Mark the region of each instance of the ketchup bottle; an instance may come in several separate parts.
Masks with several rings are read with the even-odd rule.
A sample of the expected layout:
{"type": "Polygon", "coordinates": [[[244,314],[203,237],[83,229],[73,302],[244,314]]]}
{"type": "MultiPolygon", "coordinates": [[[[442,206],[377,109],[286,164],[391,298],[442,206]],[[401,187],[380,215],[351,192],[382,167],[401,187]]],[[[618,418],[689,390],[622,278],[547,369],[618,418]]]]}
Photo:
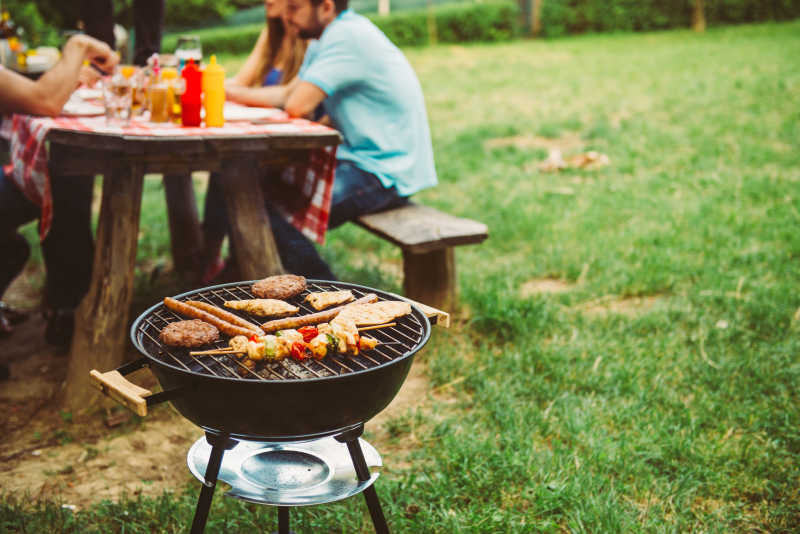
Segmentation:
{"type": "Polygon", "coordinates": [[[185,80],[185,90],[181,98],[181,121],[183,126],[200,126],[201,122],[201,117],[200,112],[202,105],[201,93],[202,89],[202,74],[195,64],[193,59],[190,59],[187,64],[180,73],[185,80]]]}

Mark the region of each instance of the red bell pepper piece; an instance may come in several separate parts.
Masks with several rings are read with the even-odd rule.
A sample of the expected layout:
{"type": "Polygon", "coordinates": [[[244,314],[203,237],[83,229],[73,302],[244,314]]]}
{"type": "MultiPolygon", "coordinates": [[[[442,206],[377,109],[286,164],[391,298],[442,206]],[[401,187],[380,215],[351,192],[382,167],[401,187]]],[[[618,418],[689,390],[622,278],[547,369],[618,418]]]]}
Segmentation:
{"type": "Polygon", "coordinates": [[[297,330],[303,337],[304,342],[307,343],[316,337],[319,333],[317,328],[313,326],[304,326],[297,330]]]}
{"type": "Polygon", "coordinates": [[[302,361],[308,358],[308,356],[306,352],[306,348],[304,344],[299,342],[294,342],[291,347],[290,354],[292,358],[298,361],[302,361]]]}

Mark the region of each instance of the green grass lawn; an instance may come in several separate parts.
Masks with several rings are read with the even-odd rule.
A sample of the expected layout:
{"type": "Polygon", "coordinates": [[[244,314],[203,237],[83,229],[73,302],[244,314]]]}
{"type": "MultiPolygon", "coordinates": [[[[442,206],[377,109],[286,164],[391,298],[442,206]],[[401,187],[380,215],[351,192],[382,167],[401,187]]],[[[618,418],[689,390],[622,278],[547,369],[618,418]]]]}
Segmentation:
{"type": "MultiPolygon", "coordinates": [[[[418,196],[422,202],[488,223],[492,235],[485,244],[457,251],[464,318],[449,332],[439,330],[427,354],[433,386],[444,386],[456,401],[412,412],[392,423],[395,441],[414,443],[410,468],[392,468],[379,479],[378,490],[395,533],[646,532],[799,532],[800,512],[800,176],[800,23],[719,28],[702,35],[681,31],[649,34],[593,36],[492,45],[444,46],[406,51],[425,89],[441,185],[418,196]],[[595,171],[538,172],[535,165],[547,155],[534,141],[539,136],[582,144],[574,150],[596,150],[610,156],[611,166],[595,171]],[[543,277],[563,281],[567,291],[526,294],[526,283],[543,277]],[[519,143],[489,143],[492,139],[518,137],[519,143]]],[[[33,507],[7,497],[0,507],[0,530],[27,532],[182,532],[190,521],[198,489],[196,483],[177,496],[108,504],[74,515],[44,502],[33,507]]],[[[323,252],[343,279],[398,290],[398,251],[354,227],[332,231],[323,252]]],[[[342,503],[304,509],[294,517],[297,532],[371,532],[362,499],[342,503]]],[[[270,532],[276,526],[274,511],[223,498],[217,491],[208,532],[270,532]]],[[[154,180],[146,188],[143,260],[168,254],[161,186],[154,180]]],[[[242,59],[224,58],[231,69],[242,59]]]]}

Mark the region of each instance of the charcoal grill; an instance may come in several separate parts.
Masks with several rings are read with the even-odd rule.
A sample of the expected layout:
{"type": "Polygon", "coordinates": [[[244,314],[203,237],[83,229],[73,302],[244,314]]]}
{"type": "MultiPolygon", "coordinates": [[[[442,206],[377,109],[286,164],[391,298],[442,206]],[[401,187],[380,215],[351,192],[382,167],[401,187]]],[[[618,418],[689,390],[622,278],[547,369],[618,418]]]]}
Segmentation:
{"type": "MultiPolygon", "coordinates": [[[[205,430],[210,452],[205,468],[204,480],[191,532],[197,534],[203,532],[208,512],[225,450],[235,449],[240,442],[278,443],[285,442],[299,443],[330,437],[346,445],[358,480],[358,491],[364,492],[376,532],[382,534],[388,531],[359,438],[366,422],[386,407],[398,392],[409,371],[414,356],[428,341],[431,323],[418,304],[412,302],[412,313],[396,320],[394,326],[369,331],[379,342],[377,347],[354,356],[330,355],[320,360],[270,362],[254,369],[247,368],[234,354],[192,356],[187,349],[166,346],[159,341],[158,333],[169,323],[184,319],[159,303],[138,316],[131,329],[131,340],[144,357],[107,373],[91,372],[102,391],[142,415],[146,415],[147,407],[169,400],[181,414],[205,430]],[[164,390],[155,394],[128,382],[123,376],[145,366],[149,366],[164,390]]],[[[208,287],[175,296],[177,300],[201,300],[221,307],[224,301],[254,298],[249,281],[208,287]]],[[[350,290],[356,298],[375,293],[379,300],[407,300],[400,296],[349,283],[309,280],[307,291],[287,301],[301,308],[300,315],[315,312],[303,301],[308,292],[350,290]]],[[[279,534],[288,534],[288,506],[279,506],[279,534]]],[[[232,312],[257,325],[264,320],[243,312],[232,312]]],[[[229,339],[225,337],[206,348],[225,348],[229,339]]]]}

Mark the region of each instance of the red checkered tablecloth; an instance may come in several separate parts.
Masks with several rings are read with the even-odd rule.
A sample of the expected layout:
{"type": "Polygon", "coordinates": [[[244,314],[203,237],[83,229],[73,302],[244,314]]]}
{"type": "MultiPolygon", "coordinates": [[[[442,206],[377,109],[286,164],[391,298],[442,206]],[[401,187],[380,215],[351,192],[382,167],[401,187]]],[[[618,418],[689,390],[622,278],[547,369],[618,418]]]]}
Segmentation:
{"type": "MultiPolygon", "coordinates": [[[[14,115],[3,120],[0,135],[10,141],[11,163],[5,171],[29,199],[42,209],[40,221],[40,237],[44,240],[52,220],[52,203],[48,165],[47,133],[53,129],[133,136],[162,137],[188,137],[239,136],[284,133],[307,133],[330,132],[331,128],[303,119],[288,119],[286,115],[274,117],[285,122],[252,123],[248,122],[227,122],[222,128],[184,127],[170,123],[155,123],[134,119],[127,127],[107,126],[105,117],[65,117],[47,118],[24,115],[14,115]]],[[[297,228],[312,240],[322,243],[327,229],[335,167],[336,145],[308,150],[308,158],[282,171],[280,188],[270,187],[274,191],[281,190],[282,194],[276,194],[270,199],[281,213],[297,228]]]]}

